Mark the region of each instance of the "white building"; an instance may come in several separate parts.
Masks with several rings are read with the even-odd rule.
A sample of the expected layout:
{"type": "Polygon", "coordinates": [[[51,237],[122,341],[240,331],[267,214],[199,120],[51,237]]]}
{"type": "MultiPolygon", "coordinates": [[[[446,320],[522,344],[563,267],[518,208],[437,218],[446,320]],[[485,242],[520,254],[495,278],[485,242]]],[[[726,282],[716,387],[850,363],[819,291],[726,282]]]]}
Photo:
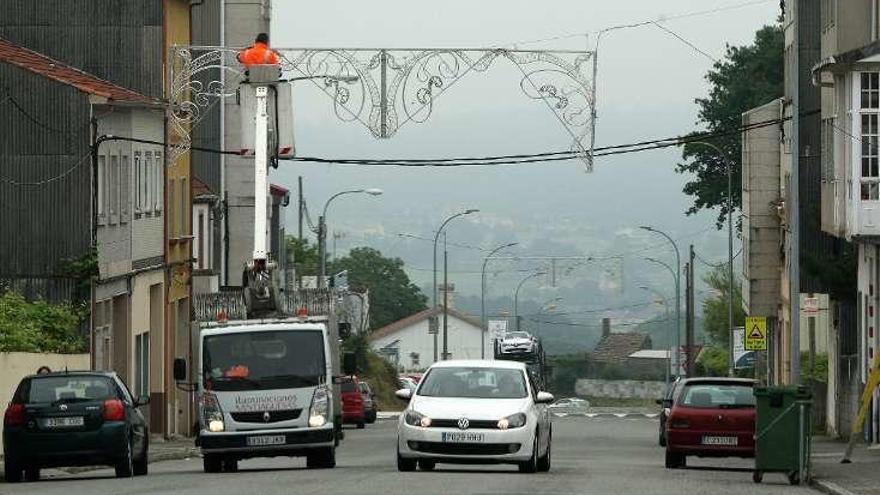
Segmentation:
{"type": "MultiPolygon", "coordinates": [[[[376,330],[368,338],[372,349],[405,371],[422,371],[438,360],[443,348],[443,313],[442,306],[420,312],[376,330]],[[439,334],[429,334],[430,316],[438,316],[439,334]]],[[[480,359],[483,352],[491,358],[492,348],[478,318],[466,315],[450,308],[447,314],[447,345],[450,359],[480,359]]]]}

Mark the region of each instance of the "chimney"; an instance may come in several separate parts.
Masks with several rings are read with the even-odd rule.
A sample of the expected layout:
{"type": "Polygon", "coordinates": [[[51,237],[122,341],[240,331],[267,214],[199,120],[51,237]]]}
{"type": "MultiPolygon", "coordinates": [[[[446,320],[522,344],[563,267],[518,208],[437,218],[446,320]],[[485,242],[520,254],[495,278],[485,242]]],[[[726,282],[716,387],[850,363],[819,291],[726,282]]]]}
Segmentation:
{"type": "Polygon", "coordinates": [[[602,332],[602,336],[603,338],[608,337],[611,333],[611,322],[610,318],[602,318],[601,323],[602,332]]]}

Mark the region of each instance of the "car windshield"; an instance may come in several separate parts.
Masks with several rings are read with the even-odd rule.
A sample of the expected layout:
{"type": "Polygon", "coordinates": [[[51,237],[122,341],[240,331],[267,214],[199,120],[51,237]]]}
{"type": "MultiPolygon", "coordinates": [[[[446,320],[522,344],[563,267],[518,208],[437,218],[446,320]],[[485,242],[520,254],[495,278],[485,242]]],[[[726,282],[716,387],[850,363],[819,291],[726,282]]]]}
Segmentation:
{"type": "Polygon", "coordinates": [[[525,339],[530,338],[528,334],[524,332],[511,332],[506,335],[507,340],[508,339],[525,339]]]}
{"type": "Polygon", "coordinates": [[[755,406],[755,399],[752,386],[747,384],[700,383],[686,386],[681,396],[680,405],[697,408],[746,408],[755,406]]]}
{"type": "Polygon", "coordinates": [[[69,376],[58,376],[36,377],[30,379],[29,384],[23,387],[20,401],[26,403],[43,403],[89,401],[97,401],[117,397],[116,387],[112,379],[104,376],[96,376],[73,375],[69,376]]]}
{"type": "Polygon", "coordinates": [[[203,361],[204,385],[206,389],[222,391],[276,389],[315,386],[323,382],[326,371],[325,366],[323,335],[319,330],[309,331],[264,331],[207,336],[203,341],[203,361]]]}
{"type": "Polygon", "coordinates": [[[443,367],[432,369],[424,379],[418,391],[418,395],[436,397],[485,398],[499,398],[506,399],[523,398],[527,396],[527,388],[525,382],[525,376],[521,370],[505,368],[488,368],[443,367]]]}

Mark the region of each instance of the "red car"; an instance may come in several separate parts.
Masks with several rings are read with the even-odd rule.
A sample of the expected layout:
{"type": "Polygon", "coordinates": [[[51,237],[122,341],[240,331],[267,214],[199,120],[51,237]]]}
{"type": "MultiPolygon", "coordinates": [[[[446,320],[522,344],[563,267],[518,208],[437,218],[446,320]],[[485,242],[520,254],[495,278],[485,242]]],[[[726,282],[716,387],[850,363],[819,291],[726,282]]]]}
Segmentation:
{"type": "Polygon", "coordinates": [[[341,391],[342,415],[343,423],[350,424],[356,424],[357,428],[361,429],[365,427],[366,417],[364,402],[360,387],[359,381],[356,376],[350,376],[344,378],[341,382],[341,391]]]}
{"type": "Polygon", "coordinates": [[[754,381],[749,379],[723,378],[691,378],[682,382],[666,422],[666,449],[665,466],[670,469],[686,467],[686,456],[711,457],[754,457],[755,412],[754,381]]]}

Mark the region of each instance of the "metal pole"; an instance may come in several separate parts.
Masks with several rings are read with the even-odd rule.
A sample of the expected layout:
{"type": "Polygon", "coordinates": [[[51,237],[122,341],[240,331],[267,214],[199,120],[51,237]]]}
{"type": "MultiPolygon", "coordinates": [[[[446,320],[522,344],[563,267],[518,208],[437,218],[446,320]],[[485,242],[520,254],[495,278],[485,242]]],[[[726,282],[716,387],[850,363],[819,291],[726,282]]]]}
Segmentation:
{"type": "Polygon", "coordinates": [[[446,236],[444,233],[444,288],[443,295],[444,293],[443,314],[443,347],[442,360],[449,360],[448,345],[448,294],[449,290],[448,281],[448,250],[446,244],[446,236]]]}
{"type": "Polygon", "coordinates": [[[322,214],[319,218],[318,234],[319,266],[318,288],[325,288],[326,258],[326,230],[325,219],[322,214]]]}
{"type": "Polygon", "coordinates": [[[680,363],[679,359],[680,355],[681,323],[681,270],[680,252],[678,247],[674,240],[666,233],[649,226],[641,226],[642,229],[659,234],[666,238],[672,245],[674,249],[676,257],[675,283],[676,287],[676,313],[677,329],[675,339],[675,357],[674,362],[677,376],[680,370],[680,363]]]}
{"type": "Polygon", "coordinates": [[[524,278],[518,285],[515,291],[514,304],[514,320],[517,331],[520,331],[520,319],[518,311],[518,295],[521,288],[525,282],[532,278],[542,275],[546,274],[546,272],[536,272],[524,278]]]}
{"type": "Polygon", "coordinates": [[[298,238],[301,243],[303,239],[303,179],[301,175],[298,178],[298,238]]]}
{"type": "Polygon", "coordinates": [[[800,105],[799,90],[800,72],[799,65],[800,49],[799,26],[799,13],[798,2],[792,2],[793,35],[795,50],[792,72],[796,76],[791,78],[793,86],[792,96],[791,127],[791,154],[792,158],[790,180],[790,199],[791,205],[786,207],[790,213],[790,254],[789,258],[790,290],[791,368],[791,384],[800,384],[800,232],[799,189],[800,185],[799,176],[799,157],[800,153],[799,136],[799,121],[800,105]]]}
{"type": "Polygon", "coordinates": [[[486,290],[486,269],[488,261],[499,251],[505,248],[514,246],[518,244],[514,242],[502,245],[495,248],[484,258],[481,271],[481,320],[483,335],[481,342],[481,359],[485,359],[485,350],[487,326],[487,320],[485,300],[486,290]]]}

